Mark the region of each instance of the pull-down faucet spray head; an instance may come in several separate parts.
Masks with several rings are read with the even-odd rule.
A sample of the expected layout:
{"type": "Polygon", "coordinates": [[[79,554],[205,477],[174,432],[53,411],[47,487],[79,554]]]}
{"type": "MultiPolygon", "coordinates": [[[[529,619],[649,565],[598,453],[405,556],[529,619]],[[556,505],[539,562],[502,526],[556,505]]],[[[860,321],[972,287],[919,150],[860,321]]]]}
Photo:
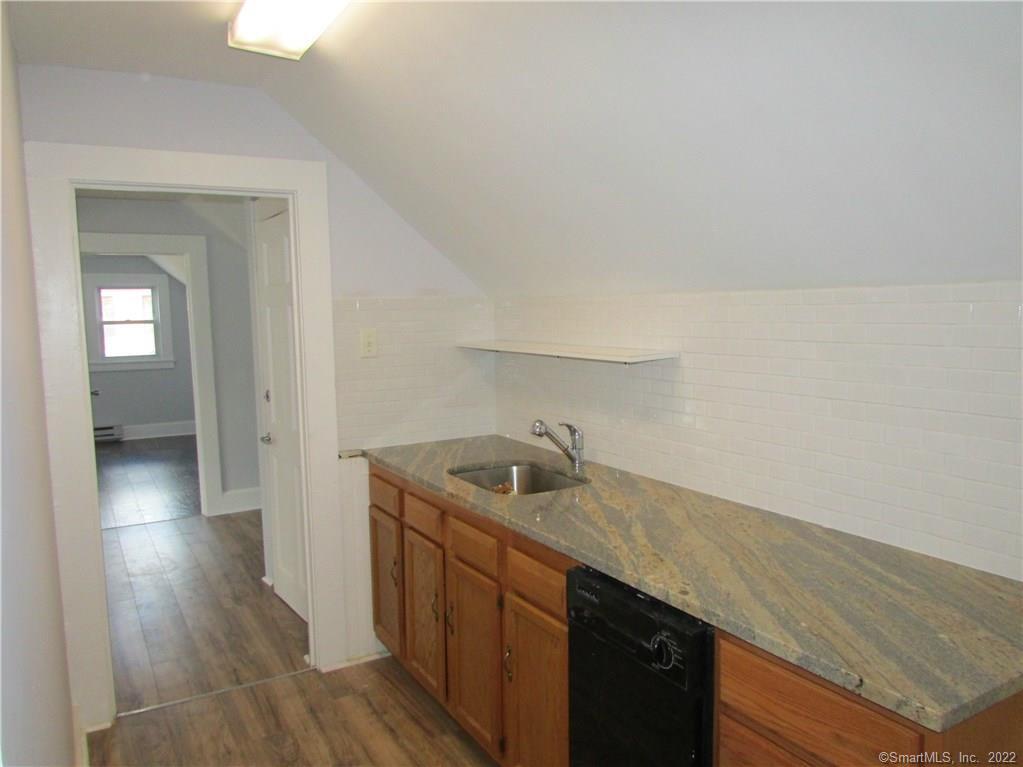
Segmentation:
{"type": "Polygon", "coordinates": [[[570,437],[570,444],[565,443],[556,432],[550,430],[544,420],[536,419],[531,428],[531,433],[536,436],[549,438],[572,462],[574,471],[578,473],[582,471],[583,463],[583,434],[581,430],[568,423],[560,423],[568,429],[570,437]]]}

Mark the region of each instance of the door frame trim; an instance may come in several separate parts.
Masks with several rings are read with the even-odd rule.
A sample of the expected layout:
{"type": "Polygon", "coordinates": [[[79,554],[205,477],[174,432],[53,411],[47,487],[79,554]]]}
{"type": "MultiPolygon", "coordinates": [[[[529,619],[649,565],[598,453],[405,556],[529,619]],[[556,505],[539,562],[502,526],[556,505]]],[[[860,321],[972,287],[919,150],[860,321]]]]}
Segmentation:
{"type": "Polygon", "coordinates": [[[131,191],[195,192],[241,196],[288,197],[292,226],[296,352],[309,593],[310,665],[331,668],[348,660],[344,604],[343,532],[336,515],[339,507],[338,448],[326,167],[324,163],[240,156],[50,143],[25,142],[25,163],[36,278],[52,488],[72,699],[80,708],[82,724],[88,731],[109,726],[116,714],[87,372],[75,192],[79,188],[131,191]]]}

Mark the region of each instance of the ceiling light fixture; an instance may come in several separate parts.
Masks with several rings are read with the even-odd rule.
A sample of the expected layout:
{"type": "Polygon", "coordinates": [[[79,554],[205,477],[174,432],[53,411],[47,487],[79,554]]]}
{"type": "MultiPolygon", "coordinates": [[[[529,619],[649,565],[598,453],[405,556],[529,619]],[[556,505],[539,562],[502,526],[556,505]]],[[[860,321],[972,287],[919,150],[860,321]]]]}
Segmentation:
{"type": "Polygon", "coordinates": [[[228,28],[228,44],[232,47],[298,61],[306,51],[321,35],[350,0],[246,0],[228,28]]]}

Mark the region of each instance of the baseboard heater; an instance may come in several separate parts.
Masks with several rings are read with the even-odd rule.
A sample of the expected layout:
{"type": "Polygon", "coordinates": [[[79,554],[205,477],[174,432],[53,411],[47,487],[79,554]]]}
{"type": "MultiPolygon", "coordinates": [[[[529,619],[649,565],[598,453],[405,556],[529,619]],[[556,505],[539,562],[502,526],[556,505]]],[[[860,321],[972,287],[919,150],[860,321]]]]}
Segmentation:
{"type": "Polygon", "coordinates": [[[122,441],[124,436],[124,430],[123,425],[113,425],[109,426],[100,426],[94,427],[94,440],[97,442],[111,442],[122,441]]]}

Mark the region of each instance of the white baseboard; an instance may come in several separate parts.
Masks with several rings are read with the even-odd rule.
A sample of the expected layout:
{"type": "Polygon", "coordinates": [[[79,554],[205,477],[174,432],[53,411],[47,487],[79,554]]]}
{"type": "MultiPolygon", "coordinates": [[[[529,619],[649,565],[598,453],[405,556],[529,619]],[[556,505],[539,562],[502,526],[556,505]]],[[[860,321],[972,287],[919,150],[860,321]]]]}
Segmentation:
{"type": "Polygon", "coordinates": [[[328,667],[321,667],[319,670],[323,673],[327,673],[349,667],[365,663],[392,655],[387,649],[382,651],[354,658],[339,664],[328,667]]]}
{"type": "Polygon", "coordinates": [[[123,426],[123,440],[133,440],[186,435],[194,435],[196,431],[195,420],[189,421],[167,422],[147,424],[127,424],[123,426]]]}
{"type": "Polygon", "coordinates": [[[207,516],[214,516],[258,509],[262,506],[261,487],[256,487],[237,489],[223,492],[219,497],[209,497],[206,504],[213,508],[204,508],[203,513],[207,516]]]}

